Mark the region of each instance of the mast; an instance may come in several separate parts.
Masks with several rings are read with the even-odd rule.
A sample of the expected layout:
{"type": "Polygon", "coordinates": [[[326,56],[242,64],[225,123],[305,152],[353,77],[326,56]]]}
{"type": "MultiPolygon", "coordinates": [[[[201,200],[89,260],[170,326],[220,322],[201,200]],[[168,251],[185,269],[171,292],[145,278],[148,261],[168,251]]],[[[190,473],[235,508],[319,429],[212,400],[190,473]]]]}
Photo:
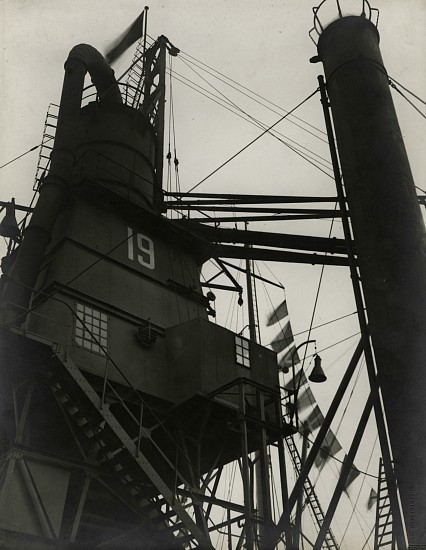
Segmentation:
{"type": "MultiPolygon", "coordinates": [[[[254,454],[256,487],[256,493],[258,512],[262,522],[258,524],[259,546],[259,550],[265,548],[264,543],[265,535],[267,531],[267,524],[272,521],[271,514],[271,499],[269,487],[269,467],[265,433],[261,439],[261,449],[254,454]]],[[[258,343],[257,328],[254,299],[255,301],[255,295],[253,286],[255,283],[252,276],[252,260],[247,258],[245,263],[247,294],[247,302],[250,342],[258,343]]],[[[246,231],[248,227],[247,221],[245,225],[246,231]]]]}

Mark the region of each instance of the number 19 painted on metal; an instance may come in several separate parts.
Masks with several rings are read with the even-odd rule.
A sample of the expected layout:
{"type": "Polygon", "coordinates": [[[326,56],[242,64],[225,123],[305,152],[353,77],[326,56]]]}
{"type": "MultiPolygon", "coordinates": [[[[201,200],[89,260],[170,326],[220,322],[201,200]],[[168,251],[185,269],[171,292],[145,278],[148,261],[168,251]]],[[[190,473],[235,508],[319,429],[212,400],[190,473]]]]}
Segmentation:
{"type": "Polygon", "coordinates": [[[155,269],[154,245],[153,241],[148,237],[140,233],[136,233],[132,228],[128,227],[128,237],[127,241],[128,245],[128,258],[133,261],[135,260],[135,251],[137,261],[143,266],[151,269],[155,269]]]}

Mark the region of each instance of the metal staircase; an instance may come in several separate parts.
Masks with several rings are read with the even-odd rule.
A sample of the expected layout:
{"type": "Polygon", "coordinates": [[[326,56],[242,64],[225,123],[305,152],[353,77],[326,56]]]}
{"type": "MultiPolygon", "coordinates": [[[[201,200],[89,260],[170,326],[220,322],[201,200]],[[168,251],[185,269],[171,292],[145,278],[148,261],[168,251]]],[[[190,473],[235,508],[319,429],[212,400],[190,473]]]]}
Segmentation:
{"type": "Polygon", "coordinates": [[[83,456],[103,466],[108,473],[120,482],[133,506],[145,520],[150,530],[166,532],[168,548],[198,548],[209,549],[213,548],[208,535],[193,519],[187,510],[192,508],[197,516],[196,504],[190,498],[183,504],[176,495],[176,485],[182,483],[174,479],[175,488],[167,475],[174,467],[152,439],[149,430],[145,428],[119,396],[113,402],[107,403],[103,391],[96,391],[87,378],[73,362],[61,346],[54,346],[55,354],[66,372],[62,368],[51,370],[45,375],[45,379],[65,417],[83,456]],[[165,473],[168,483],[162,478],[165,473]]]}
{"type": "Polygon", "coordinates": [[[376,518],[374,544],[374,550],[378,550],[384,548],[391,550],[395,550],[396,544],[393,528],[392,512],[384,467],[382,459],[380,459],[379,468],[378,485],[376,507],[376,518]]]}
{"type": "MultiPolygon", "coordinates": [[[[324,513],[318,499],[314,489],[308,476],[304,484],[304,489],[306,496],[306,501],[309,505],[314,516],[318,528],[321,529],[324,519],[324,513]]],[[[294,442],[293,436],[285,437],[286,444],[296,470],[299,475],[302,467],[300,455],[294,442]]],[[[330,528],[329,529],[324,540],[323,548],[330,550],[339,550],[339,547],[330,528]]]]}

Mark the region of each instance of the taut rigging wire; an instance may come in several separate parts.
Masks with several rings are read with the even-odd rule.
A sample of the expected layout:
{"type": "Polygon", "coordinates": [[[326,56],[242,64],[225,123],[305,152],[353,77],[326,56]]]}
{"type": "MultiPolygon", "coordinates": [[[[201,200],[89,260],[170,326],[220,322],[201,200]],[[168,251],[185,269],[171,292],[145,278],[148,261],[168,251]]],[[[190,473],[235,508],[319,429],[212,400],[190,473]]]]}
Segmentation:
{"type": "MultiPolygon", "coordinates": [[[[342,537],[342,542],[343,542],[344,535],[345,536],[350,524],[360,497],[362,489],[364,485],[365,481],[365,475],[362,480],[362,481],[357,497],[353,506],[353,509],[342,537]]],[[[369,466],[372,459],[373,453],[375,449],[378,440],[378,436],[377,434],[369,457],[369,458],[366,469],[368,469],[369,466]]],[[[370,537],[370,534],[366,540],[367,544],[369,542],[368,541],[370,537]]]]}
{"type": "MultiPolygon", "coordinates": [[[[29,153],[38,149],[42,143],[40,143],[14,158],[4,164],[0,166],[0,170],[1,169],[12,163],[21,158],[29,153]]],[[[43,143],[46,143],[52,139],[54,138],[50,138],[43,143]]]]}
{"type": "Polygon", "coordinates": [[[285,115],[283,116],[247,144],[228,159],[189,190],[188,192],[192,191],[203,183],[209,178],[230,162],[262,137],[291,114],[302,105],[314,96],[319,91],[319,87],[315,91],[310,94],[285,115]]]}
{"type": "MultiPolygon", "coordinates": [[[[258,125],[263,127],[264,130],[268,126],[264,123],[263,123],[245,111],[238,105],[230,99],[210,82],[205,78],[201,75],[183,59],[181,57],[181,61],[188,67],[200,78],[207,84],[211,87],[224,98],[227,102],[253,121],[258,125]]],[[[295,141],[285,136],[284,137],[290,141],[295,141]]],[[[298,144],[300,147],[307,149],[299,144],[298,144]]],[[[276,137],[271,131],[271,133],[275,138],[276,137]]],[[[326,143],[328,143],[324,140],[321,140],[326,143]]],[[[280,114],[279,112],[275,114],[280,114]]],[[[328,163],[331,164],[331,162],[328,163]]]]}
{"type": "Polygon", "coordinates": [[[394,78],[390,76],[389,75],[389,79],[402,88],[407,92],[417,99],[419,101],[425,105],[426,105],[426,101],[422,99],[414,93],[405,87],[394,78]]]}
{"type": "Polygon", "coordinates": [[[392,80],[389,79],[389,84],[391,88],[395,89],[395,91],[399,93],[418,113],[424,118],[426,119],[426,115],[416,107],[414,103],[407,98],[395,84],[392,80]]]}
{"type": "MultiPolygon", "coordinates": [[[[242,109],[223,94],[217,90],[225,99],[227,104],[221,103],[222,99],[206,89],[182,75],[174,71],[173,78],[205,97],[239,117],[256,126],[265,129],[267,125],[249,114],[242,109]],[[228,106],[232,105],[234,107],[244,115],[238,113],[228,106]],[[246,118],[247,116],[251,121],[246,118]]],[[[302,149],[310,152],[314,156],[324,161],[328,164],[332,164],[327,159],[316,153],[280,132],[276,131],[274,132],[270,132],[272,136],[280,141],[287,146],[291,148],[289,144],[278,138],[277,134],[283,137],[287,140],[295,144],[302,149]]],[[[318,163],[327,168],[326,164],[317,160],[318,163]]]]}
{"type": "MultiPolygon", "coordinates": [[[[222,76],[231,82],[232,82],[238,86],[263,100],[284,112],[287,112],[283,108],[269,100],[246,87],[240,84],[234,80],[201,61],[197,59],[189,54],[181,50],[181,54],[188,57],[192,60],[194,60],[213,71],[222,76]]],[[[321,133],[325,135],[327,134],[322,130],[309,123],[294,114],[293,117],[321,133]]],[[[262,103],[258,102],[260,104],[264,106],[262,103]]]]}

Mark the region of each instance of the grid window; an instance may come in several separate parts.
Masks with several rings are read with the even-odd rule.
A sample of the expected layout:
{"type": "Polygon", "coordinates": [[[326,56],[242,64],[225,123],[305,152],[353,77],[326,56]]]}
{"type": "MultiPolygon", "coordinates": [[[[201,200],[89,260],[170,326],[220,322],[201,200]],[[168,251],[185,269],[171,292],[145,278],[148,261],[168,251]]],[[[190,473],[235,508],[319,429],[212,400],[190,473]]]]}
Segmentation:
{"type": "Polygon", "coordinates": [[[77,303],[76,307],[77,313],[77,318],[75,322],[74,337],[75,342],[80,346],[96,353],[103,355],[106,355],[102,348],[106,349],[108,341],[108,319],[107,315],[87,306],[77,303]]]}
{"type": "Polygon", "coordinates": [[[250,358],[249,341],[245,339],[235,335],[235,344],[236,358],[236,362],[250,369],[250,358]]]}

